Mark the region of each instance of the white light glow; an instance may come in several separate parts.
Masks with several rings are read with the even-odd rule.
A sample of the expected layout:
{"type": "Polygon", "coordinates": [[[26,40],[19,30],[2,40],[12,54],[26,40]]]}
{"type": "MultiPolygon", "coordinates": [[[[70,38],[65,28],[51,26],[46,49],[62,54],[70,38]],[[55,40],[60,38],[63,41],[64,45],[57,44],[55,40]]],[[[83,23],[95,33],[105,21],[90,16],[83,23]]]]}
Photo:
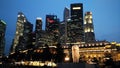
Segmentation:
{"type": "Polygon", "coordinates": [[[84,23],[85,24],[87,24],[85,20],[84,23]]]}
{"type": "Polygon", "coordinates": [[[20,15],[17,16],[20,17],[20,15]]]}
{"type": "Polygon", "coordinates": [[[35,18],[38,20],[42,20],[42,18],[40,17],[35,18]]]}
{"type": "Polygon", "coordinates": [[[74,7],[71,9],[76,10],[81,9],[81,7],[74,7]]]}

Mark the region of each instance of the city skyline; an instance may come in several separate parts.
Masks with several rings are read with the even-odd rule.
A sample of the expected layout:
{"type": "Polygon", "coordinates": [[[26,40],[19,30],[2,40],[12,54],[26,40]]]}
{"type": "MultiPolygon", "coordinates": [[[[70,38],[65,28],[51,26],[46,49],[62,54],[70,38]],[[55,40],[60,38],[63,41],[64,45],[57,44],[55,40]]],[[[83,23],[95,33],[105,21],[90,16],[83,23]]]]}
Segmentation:
{"type": "Polygon", "coordinates": [[[66,6],[69,8],[71,3],[83,3],[83,10],[85,15],[85,12],[90,11],[93,13],[93,21],[95,33],[96,40],[102,40],[115,41],[120,42],[120,38],[119,32],[120,34],[119,27],[120,24],[119,21],[120,16],[119,11],[120,13],[119,7],[120,9],[119,4],[120,2],[117,0],[113,2],[112,0],[108,0],[104,1],[105,0],[99,1],[87,1],[82,0],[76,1],[78,0],[72,1],[63,1],[65,0],[57,1],[47,1],[49,0],[41,1],[37,1],[39,0],[33,1],[28,0],[24,1],[17,1],[13,0],[9,2],[5,2],[7,1],[5,0],[0,3],[2,3],[0,7],[1,10],[0,15],[0,19],[2,19],[7,23],[6,36],[6,53],[8,53],[12,40],[13,39],[15,34],[16,28],[17,15],[19,11],[23,12],[27,18],[34,26],[35,28],[35,21],[37,17],[41,17],[43,21],[44,25],[43,24],[43,29],[45,29],[45,15],[49,14],[49,13],[57,15],[60,19],[62,22],[63,16],[63,11],[66,6]],[[115,25],[114,23],[115,21],[115,25]],[[102,29],[101,27],[102,25],[102,29]],[[58,6],[55,6],[56,5],[58,6]],[[12,23],[14,24],[11,24],[12,23]]]}

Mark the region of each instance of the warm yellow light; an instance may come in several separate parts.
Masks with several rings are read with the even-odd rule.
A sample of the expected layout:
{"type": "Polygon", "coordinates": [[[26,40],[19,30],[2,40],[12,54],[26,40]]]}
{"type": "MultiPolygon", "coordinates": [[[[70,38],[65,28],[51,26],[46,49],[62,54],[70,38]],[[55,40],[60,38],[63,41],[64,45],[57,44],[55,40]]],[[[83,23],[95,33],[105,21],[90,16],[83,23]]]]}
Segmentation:
{"type": "Polygon", "coordinates": [[[111,44],[116,44],[116,42],[111,42],[111,44]]]}
{"type": "Polygon", "coordinates": [[[85,24],[87,24],[85,20],[84,23],[85,24]]]}
{"type": "Polygon", "coordinates": [[[91,19],[89,19],[88,23],[92,23],[91,19]]]}
{"type": "Polygon", "coordinates": [[[110,48],[112,46],[110,45],[106,45],[105,48],[110,48]]]}
{"type": "Polygon", "coordinates": [[[85,16],[85,19],[89,18],[87,17],[89,16],[85,16]]]}
{"type": "Polygon", "coordinates": [[[117,44],[116,45],[116,46],[120,46],[120,43],[119,43],[117,44]]]}
{"type": "Polygon", "coordinates": [[[85,33],[88,32],[86,28],[85,30],[85,33]]]}
{"type": "Polygon", "coordinates": [[[91,20],[92,18],[92,16],[90,15],[91,20]]]}
{"type": "Polygon", "coordinates": [[[88,28],[87,32],[90,32],[90,28],[88,28]]]}
{"type": "Polygon", "coordinates": [[[69,61],[70,59],[67,55],[65,58],[65,61],[69,61]]]}

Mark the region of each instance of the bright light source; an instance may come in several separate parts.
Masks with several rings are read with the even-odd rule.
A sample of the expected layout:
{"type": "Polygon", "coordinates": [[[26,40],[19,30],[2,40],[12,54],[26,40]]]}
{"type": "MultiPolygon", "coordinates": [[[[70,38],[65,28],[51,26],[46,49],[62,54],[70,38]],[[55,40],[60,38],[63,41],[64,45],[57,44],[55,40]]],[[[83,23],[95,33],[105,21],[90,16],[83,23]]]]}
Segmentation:
{"type": "Polygon", "coordinates": [[[65,61],[69,61],[70,59],[67,55],[65,58],[65,61]]]}
{"type": "Polygon", "coordinates": [[[71,9],[76,10],[81,9],[81,7],[74,7],[71,9]]]}
{"type": "Polygon", "coordinates": [[[42,18],[40,17],[35,18],[38,20],[42,20],[42,18]]]}

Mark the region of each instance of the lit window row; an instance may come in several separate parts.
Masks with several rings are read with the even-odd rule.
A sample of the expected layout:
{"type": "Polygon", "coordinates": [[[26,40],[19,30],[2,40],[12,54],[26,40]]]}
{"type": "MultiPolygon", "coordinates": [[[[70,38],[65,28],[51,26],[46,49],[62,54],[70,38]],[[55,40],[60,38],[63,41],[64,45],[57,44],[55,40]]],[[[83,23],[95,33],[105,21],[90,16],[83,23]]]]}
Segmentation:
{"type": "MultiPolygon", "coordinates": [[[[24,17],[23,13],[21,16],[24,17]]],[[[20,17],[20,15],[17,16],[20,17]]]]}
{"type": "Polygon", "coordinates": [[[93,29],[87,28],[89,29],[85,29],[85,33],[90,32],[94,32],[93,29]]]}
{"type": "Polygon", "coordinates": [[[83,47],[86,46],[84,47],[91,46],[100,46],[104,44],[102,43],[97,43],[95,44],[91,44],[79,45],[79,47],[83,47]]]}
{"type": "Polygon", "coordinates": [[[74,7],[71,9],[76,10],[81,9],[81,7],[74,7]]]}
{"type": "Polygon", "coordinates": [[[87,15],[86,17],[85,15],[85,19],[89,19],[87,18],[92,19],[92,16],[91,15],[87,15]]]}

